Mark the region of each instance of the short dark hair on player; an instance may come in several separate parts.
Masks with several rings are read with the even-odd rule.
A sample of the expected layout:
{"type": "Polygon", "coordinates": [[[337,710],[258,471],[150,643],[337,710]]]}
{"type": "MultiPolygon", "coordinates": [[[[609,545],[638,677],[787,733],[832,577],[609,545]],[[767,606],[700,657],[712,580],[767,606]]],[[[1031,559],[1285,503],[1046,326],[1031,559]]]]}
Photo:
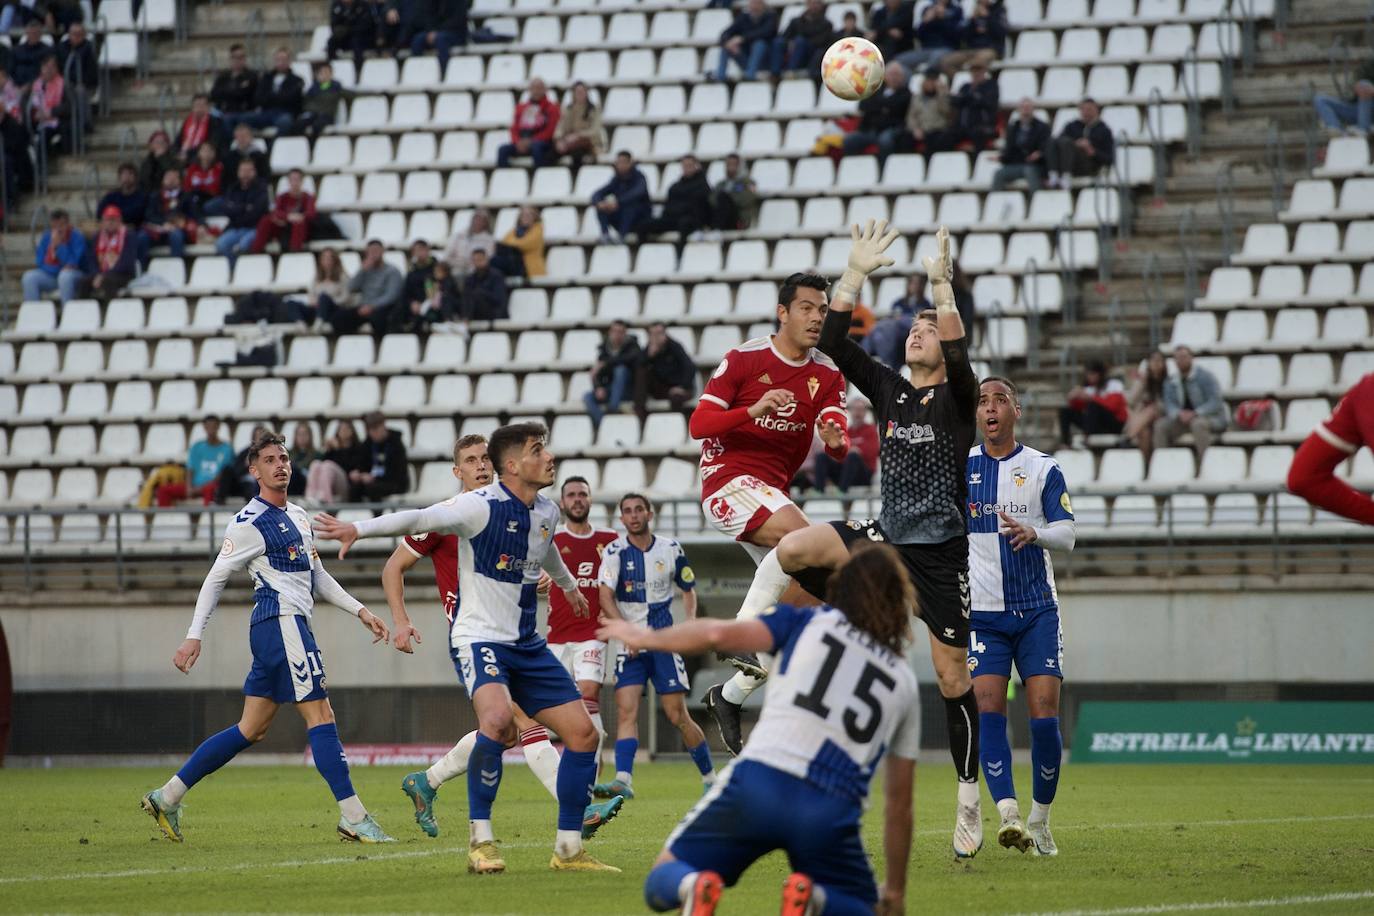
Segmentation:
{"type": "Polygon", "coordinates": [[[267,432],[256,439],[251,443],[247,454],[247,461],[250,465],[256,462],[263,450],[273,446],[279,446],[286,449],[286,440],[278,434],[271,432],[267,432]]]}
{"type": "Polygon", "coordinates": [[[585,477],[578,475],[573,475],[565,479],[560,486],[560,496],[566,491],[566,487],[570,484],[579,483],[587,486],[590,493],[590,486],[589,482],[585,477]]]}
{"type": "Polygon", "coordinates": [[[795,300],[798,289],[803,288],[815,289],[824,292],[829,289],[830,284],[828,279],[818,274],[803,272],[798,272],[790,275],[784,280],[779,290],[778,302],[785,307],[790,308],[791,303],[795,300]]]}
{"type": "Polygon", "coordinates": [[[1003,376],[995,375],[989,375],[980,380],[980,386],[989,382],[996,382],[1005,385],[1009,391],[1013,402],[1019,405],[1019,391],[1016,385],[1009,379],[1003,376]]]}
{"type": "Polygon", "coordinates": [[[914,320],[918,321],[923,320],[938,324],[938,312],[934,309],[924,309],[917,313],[914,320]]]}
{"type": "Polygon", "coordinates": [[[626,501],[637,499],[641,501],[649,512],[653,512],[653,505],[647,496],[637,492],[629,492],[622,496],[617,505],[618,509],[623,510],[626,501]]]}
{"type": "Polygon", "coordinates": [[[862,540],[856,546],[847,562],[828,578],[826,592],[827,603],[840,609],[854,626],[869,634],[881,645],[899,655],[904,652],[903,643],[910,633],[909,615],[918,608],[916,591],[895,549],[888,545],[862,540]]]}
{"type": "Polygon", "coordinates": [[[468,448],[478,445],[486,444],[487,440],[485,436],[478,434],[470,434],[459,438],[455,444],[453,456],[455,465],[459,464],[459,456],[462,451],[468,448]]]}
{"type": "Polygon", "coordinates": [[[499,428],[493,433],[488,442],[489,454],[497,475],[504,473],[504,462],[510,453],[521,451],[530,440],[536,439],[543,440],[547,438],[548,430],[542,423],[533,422],[506,425],[499,428]]]}

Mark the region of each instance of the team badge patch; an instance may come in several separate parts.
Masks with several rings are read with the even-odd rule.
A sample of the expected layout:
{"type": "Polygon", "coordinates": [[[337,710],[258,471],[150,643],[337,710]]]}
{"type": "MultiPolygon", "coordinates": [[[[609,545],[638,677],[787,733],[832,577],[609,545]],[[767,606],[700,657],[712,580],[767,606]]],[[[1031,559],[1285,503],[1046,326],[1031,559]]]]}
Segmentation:
{"type": "Polygon", "coordinates": [[[542,540],[548,540],[550,532],[547,524],[541,524],[540,529],[540,535],[542,540]]]}
{"type": "Polygon", "coordinates": [[[223,540],[221,554],[227,556],[233,552],[234,548],[233,541],[227,537],[223,540]]]}
{"type": "Polygon", "coordinates": [[[1012,470],[1013,481],[1018,488],[1024,486],[1027,480],[1027,475],[1022,467],[1018,467],[1012,470]]]}
{"type": "Polygon", "coordinates": [[[810,397],[814,398],[819,388],[819,382],[818,378],[814,376],[810,376],[807,380],[807,386],[810,397]]]}
{"type": "Polygon", "coordinates": [[[489,664],[484,667],[484,672],[491,677],[497,677],[500,673],[499,668],[493,664],[489,664]]]}
{"type": "Polygon", "coordinates": [[[660,574],[664,572],[666,568],[662,560],[657,560],[655,563],[655,570],[660,574]]]}
{"type": "MultiPolygon", "coordinates": [[[[1070,499],[1068,492],[1061,493],[1060,502],[1061,507],[1067,512],[1072,514],[1073,512],[1070,499]]],[[[227,538],[225,543],[228,543],[227,538]]]]}
{"type": "Polygon", "coordinates": [[[921,406],[925,406],[931,400],[932,400],[935,394],[935,390],[931,389],[921,398],[920,402],[921,406]]]}
{"type": "Polygon", "coordinates": [[[680,575],[682,581],[689,584],[695,582],[695,575],[693,569],[689,566],[684,566],[680,575]]]}

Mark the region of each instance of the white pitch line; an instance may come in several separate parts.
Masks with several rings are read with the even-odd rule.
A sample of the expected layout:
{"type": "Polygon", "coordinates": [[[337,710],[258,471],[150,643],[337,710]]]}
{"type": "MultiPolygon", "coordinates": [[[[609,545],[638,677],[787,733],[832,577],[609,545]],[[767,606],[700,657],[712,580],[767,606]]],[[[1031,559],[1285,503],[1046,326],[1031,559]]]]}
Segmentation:
{"type": "MultiPolygon", "coordinates": [[[[164,875],[290,868],[355,863],[361,857],[369,862],[399,859],[422,858],[448,854],[461,855],[462,847],[444,847],[434,849],[410,851],[359,853],[354,855],[260,863],[243,863],[215,867],[199,866],[135,869],[118,871],[65,873],[60,876],[63,880],[94,879],[115,879],[164,875]]],[[[1173,820],[1149,822],[1106,824],[1062,824],[1054,826],[1056,831],[1087,830],[1128,830],[1184,827],[1249,826],[1309,822],[1335,822],[1374,819],[1374,813],[1358,814],[1224,820],[1182,821],[1173,820]]],[[[24,875],[0,878],[0,885],[30,883],[53,880],[54,875],[24,875]]],[[[919,836],[941,836],[949,834],[947,829],[926,829],[915,832],[919,836]]],[[[535,848],[546,844],[533,843],[501,844],[506,849],[535,848]]],[[[1117,911],[1100,911],[1125,914],[1156,912],[1148,909],[1138,910],[1129,909],[1117,911]]]]}
{"type": "Polygon", "coordinates": [[[1149,905],[1104,909],[1059,911],[1033,914],[1029,916],[1127,916],[1202,911],[1251,909],[1359,901],[1374,899],[1374,890],[1363,891],[1244,900],[1225,899],[1212,901],[1149,905]]]}

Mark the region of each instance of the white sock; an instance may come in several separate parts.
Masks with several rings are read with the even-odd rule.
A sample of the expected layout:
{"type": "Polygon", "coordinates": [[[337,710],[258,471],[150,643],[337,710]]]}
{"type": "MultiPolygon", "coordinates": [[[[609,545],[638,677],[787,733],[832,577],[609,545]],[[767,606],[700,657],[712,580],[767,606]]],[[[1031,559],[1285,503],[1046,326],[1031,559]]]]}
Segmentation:
{"type": "Polygon", "coordinates": [[[977,781],[965,782],[961,780],[958,784],[958,804],[968,806],[975,806],[980,804],[979,786],[977,781]]]}
{"type": "Polygon", "coordinates": [[[756,617],[766,609],[776,604],[791,582],[793,577],[782,569],[775,549],[766,555],[760,563],[740,610],[737,615],[737,619],[751,619],[756,617]]]}
{"type": "Polygon", "coordinates": [[[567,830],[559,829],[556,834],[555,851],[560,858],[567,859],[576,855],[582,850],[582,839],[580,830],[567,830]]]}
{"type": "Polygon", "coordinates": [[[599,702],[584,699],[583,703],[587,709],[598,737],[597,745],[595,751],[595,759],[597,763],[598,773],[601,760],[601,754],[606,736],[605,728],[599,708],[599,702]]]}
{"type": "Polygon", "coordinates": [[[1003,819],[1019,819],[1019,807],[1016,797],[1001,799],[996,803],[1000,814],[1003,819]]]}
{"type": "Polygon", "coordinates": [[[1051,805],[1033,801],[1030,816],[1028,820],[1032,823],[1048,823],[1051,805]]]}
{"type": "Polygon", "coordinates": [[[738,672],[724,684],[722,690],[722,698],[728,702],[738,705],[742,704],[749,695],[764,684],[766,680],[747,675],[742,672],[738,672]]]}
{"type": "Polygon", "coordinates": [[[339,808],[346,821],[351,824],[359,824],[367,815],[367,811],[356,794],[338,801],[339,808]]]}
{"type": "Polygon", "coordinates": [[[560,753],[547,739],[522,746],[528,767],[557,801],[557,775],[560,762],[560,753]]]}
{"type": "Polygon", "coordinates": [[[686,902],[691,896],[695,882],[699,872],[691,872],[683,877],[678,889],[678,899],[680,903],[686,902]]]}
{"type": "Polygon", "coordinates": [[[163,800],[169,805],[173,806],[178,805],[189,789],[178,776],[173,775],[165,785],[161,788],[163,800]]]}
{"type": "Polygon", "coordinates": [[[457,744],[426,771],[427,780],[431,788],[436,790],[446,782],[466,773],[469,760],[477,739],[478,731],[472,731],[461,738],[457,744]]]}
{"type": "Polygon", "coordinates": [[[632,773],[625,771],[616,771],[616,780],[621,782],[628,786],[632,786],[632,773]]]}
{"type": "Polygon", "coordinates": [[[494,836],[490,820],[470,820],[470,843],[475,844],[494,841],[494,836]]]}

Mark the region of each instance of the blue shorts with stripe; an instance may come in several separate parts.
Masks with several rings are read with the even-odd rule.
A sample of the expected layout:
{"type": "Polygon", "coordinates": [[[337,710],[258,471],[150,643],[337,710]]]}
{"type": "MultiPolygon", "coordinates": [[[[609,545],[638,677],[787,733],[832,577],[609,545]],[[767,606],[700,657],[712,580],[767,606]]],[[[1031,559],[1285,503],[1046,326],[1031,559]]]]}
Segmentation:
{"type": "Polygon", "coordinates": [[[506,686],[514,703],[527,715],[532,716],[542,710],[567,703],[580,701],[582,695],[572,677],[542,639],[530,645],[495,642],[472,642],[451,648],[451,657],[465,689],[471,698],[479,688],[489,683],[499,683],[506,686]]]}
{"type": "Polygon", "coordinates": [[[972,612],[969,623],[970,629],[968,663],[971,676],[994,675],[1010,677],[1013,660],[1023,683],[1029,677],[1043,675],[1063,678],[1063,649],[1062,628],[1057,606],[1052,605],[1027,611],[972,612]]]}
{"type": "Polygon", "coordinates": [[[298,615],[283,615],[263,620],[250,626],[250,644],[253,662],[243,688],[244,695],[268,698],[279,704],[296,703],[325,699],[327,695],[323,661],[307,619],[298,615]]]}
{"type": "Polygon", "coordinates": [[[657,693],[661,695],[686,692],[691,690],[683,659],[675,653],[656,651],[641,651],[632,656],[625,652],[618,653],[616,664],[616,689],[644,685],[651,680],[657,693]]]}
{"type": "Polygon", "coordinates": [[[714,786],[686,815],[667,840],[666,848],[674,857],[696,869],[716,870],[731,887],[757,859],[775,850],[786,851],[792,870],[806,873],[815,882],[872,904],[878,900],[877,885],[861,840],[860,821],[862,806],[847,798],[821,790],[811,783],[758,761],[735,760],[720,773],[714,786]]]}

